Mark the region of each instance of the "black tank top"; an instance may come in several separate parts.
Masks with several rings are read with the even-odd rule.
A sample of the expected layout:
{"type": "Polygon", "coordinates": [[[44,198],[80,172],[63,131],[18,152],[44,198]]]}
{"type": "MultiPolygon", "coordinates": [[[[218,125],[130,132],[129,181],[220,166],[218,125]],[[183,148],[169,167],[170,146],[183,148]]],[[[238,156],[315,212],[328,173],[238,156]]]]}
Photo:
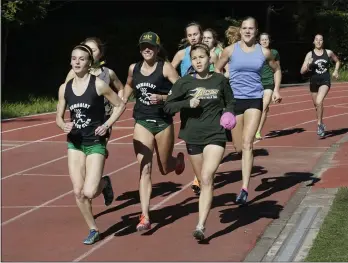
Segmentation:
{"type": "Polygon", "coordinates": [[[100,96],[97,94],[95,82],[97,78],[93,75],[90,75],[90,79],[87,88],[84,93],[80,96],[76,96],[72,89],[72,85],[73,79],[67,82],[64,96],[70,111],[70,116],[71,120],[74,124],[72,131],[67,135],[67,140],[77,145],[91,145],[104,142],[105,140],[105,136],[101,137],[95,135],[95,129],[99,126],[103,124],[105,112],[104,103],[104,96],[100,96]]]}
{"type": "Polygon", "coordinates": [[[316,55],[314,51],[312,51],[312,53],[313,63],[312,61],[313,66],[311,78],[317,79],[317,78],[330,80],[329,65],[330,67],[330,60],[326,50],[325,48],[321,56],[316,55]]]}
{"type": "Polygon", "coordinates": [[[135,94],[136,102],[134,108],[133,115],[134,119],[139,120],[161,120],[172,121],[172,116],[167,114],[163,111],[164,101],[159,104],[150,104],[150,96],[153,94],[167,95],[172,87],[172,83],[163,76],[163,71],[164,61],[158,61],[156,68],[154,72],[148,76],[144,76],[141,72],[141,68],[144,61],[137,63],[134,68],[133,73],[133,87],[135,94]]]}

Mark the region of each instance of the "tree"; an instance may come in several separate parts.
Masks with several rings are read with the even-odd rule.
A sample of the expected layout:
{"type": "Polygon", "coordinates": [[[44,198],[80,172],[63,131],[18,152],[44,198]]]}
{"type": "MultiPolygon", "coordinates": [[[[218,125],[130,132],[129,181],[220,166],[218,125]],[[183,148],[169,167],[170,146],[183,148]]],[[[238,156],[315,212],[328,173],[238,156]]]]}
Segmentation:
{"type": "Polygon", "coordinates": [[[38,20],[42,19],[46,16],[47,12],[47,8],[50,4],[50,0],[42,0],[38,1],[32,0],[6,0],[2,2],[1,8],[1,12],[2,20],[4,25],[3,30],[4,28],[4,37],[2,40],[3,51],[2,62],[2,85],[4,81],[4,75],[6,63],[7,53],[7,45],[10,29],[11,28],[27,24],[36,22],[38,20]]]}

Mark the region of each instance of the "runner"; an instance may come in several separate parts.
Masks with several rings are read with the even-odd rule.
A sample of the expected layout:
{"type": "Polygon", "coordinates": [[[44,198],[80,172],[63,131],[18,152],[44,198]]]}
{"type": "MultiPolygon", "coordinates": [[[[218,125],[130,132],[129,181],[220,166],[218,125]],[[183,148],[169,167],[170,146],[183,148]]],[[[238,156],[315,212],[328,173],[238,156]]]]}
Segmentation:
{"type": "MultiPolygon", "coordinates": [[[[263,110],[259,126],[255,136],[255,138],[259,140],[262,139],[261,132],[262,129],[266,120],[269,109],[269,106],[273,95],[280,98],[279,91],[280,86],[275,86],[274,81],[274,72],[266,62],[263,67],[261,75],[262,83],[264,89],[263,98],[263,110]]],[[[270,43],[271,39],[268,33],[262,33],[260,36],[260,43],[262,47],[269,49],[270,47],[270,43]]],[[[270,49],[273,56],[276,62],[280,65],[280,59],[278,51],[274,49],[270,49]]]]}
{"type": "Polygon", "coordinates": [[[323,102],[329,91],[331,86],[331,80],[329,70],[329,64],[331,58],[335,63],[335,68],[332,76],[337,79],[339,78],[338,71],[340,67],[340,62],[338,58],[332,50],[326,49],[324,47],[324,42],[322,34],[317,34],[315,37],[313,44],[314,44],[314,48],[312,51],[308,52],[304,60],[301,70],[301,74],[310,73],[310,91],[312,96],[312,100],[316,111],[318,128],[317,129],[317,133],[321,138],[325,136],[325,131],[326,127],[322,122],[324,109],[323,102]]]}
{"type": "MultiPolygon", "coordinates": [[[[192,67],[190,55],[191,46],[198,43],[201,43],[203,38],[203,31],[201,25],[196,22],[192,22],[185,27],[185,31],[186,37],[182,39],[179,45],[179,48],[184,48],[177,52],[173,59],[171,63],[175,69],[180,65],[181,77],[186,76],[191,70],[192,72],[192,67]]],[[[194,193],[198,195],[200,193],[200,189],[199,182],[195,174],[191,187],[194,193]]],[[[217,58],[215,54],[210,60],[216,63],[217,58]]]]}
{"type": "Polygon", "coordinates": [[[77,205],[81,212],[90,230],[88,237],[84,240],[84,244],[91,245],[100,239],[99,231],[92,213],[92,199],[96,198],[102,192],[105,200],[105,205],[109,205],[112,203],[114,196],[110,179],[107,175],[101,180],[104,167],[106,151],[105,136],[107,131],[120,116],[125,109],[125,105],[113,90],[103,81],[89,73],[89,69],[93,62],[92,50],[86,45],[81,44],[75,47],[72,52],[71,59],[71,65],[76,77],[61,85],[59,89],[56,122],[58,126],[67,133],[68,149],[68,164],[70,177],[72,182],[77,205]],[[105,122],[104,96],[114,105],[114,111],[108,120],[105,122]],[[66,107],[70,109],[71,122],[64,122],[64,115],[66,107]]]}
{"type": "MultiPolygon", "coordinates": [[[[208,46],[210,50],[210,55],[212,58],[215,54],[216,56],[216,58],[214,62],[216,63],[218,58],[220,58],[223,48],[223,44],[219,41],[218,40],[218,36],[215,30],[211,29],[212,28],[208,28],[204,30],[203,35],[203,40],[202,42],[208,46]]],[[[210,71],[214,71],[215,67],[214,63],[210,64],[210,71]]]]}
{"type": "Polygon", "coordinates": [[[164,59],[159,57],[159,53],[161,49],[159,36],[153,32],[145,32],[140,38],[139,42],[140,50],[143,60],[135,64],[130,65],[125,90],[124,99],[126,102],[134,90],[136,101],[134,108],[133,116],[135,120],[134,135],[133,140],[135,153],[140,166],[140,185],[139,190],[142,213],[140,217],[140,221],[137,227],[138,231],[151,229],[149,213],[149,208],[152,189],[151,175],[153,154],[155,148],[160,171],[164,175],[175,170],[176,174],[181,174],[184,170],[185,166],[184,161],[184,154],[180,152],[175,159],[172,155],[174,146],[174,132],[173,117],[163,112],[164,102],[166,101],[168,92],[171,90],[172,86],[179,78],[178,74],[171,64],[164,59]]]}
{"type": "MultiPolygon", "coordinates": [[[[256,42],[256,37],[258,29],[257,23],[255,19],[250,16],[243,20],[240,28],[241,40],[229,46],[224,49],[220,58],[216,65],[215,71],[220,73],[228,62],[229,72],[229,79],[236,101],[235,110],[237,121],[237,125],[232,131],[233,142],[237,152],[242,152],[242,176],[243,180],[241,192],[237,197],[236,203],[241,204],[246,204],[248,193],[248,187],[253,164],[253,142],[260,120],[263,108],[262,98],[263,96],[263,89],[261,81],[261,69],[266,60],[275,72],[275,85],[280,87],[281,79],[281,70],[279,65],[274,59],[269,49],[264,48],[256,42]]],[[[274,102],[279,102],[280,97],[273,96],[274,102]]]]}
{"type": "Polygon", "coordinates": [[[204,240],[205,225],[210,210],[213,197],[213,186],[214,176],[223,156],[229,133],[225,129],[232,129],[233,125],[221,127],[220,123],[226,118],[232,123],[234,119],[233,113],[234,99],[233,94],[226,78],[221,74],[210,72],[209,67],[210,48],[207,45],[198,43],[192,46],[190,52],[191,61],[195,72],[187,75],[180,79],[173,85],[172,92],[168,97],[165,106],[165,111],[169,114],[174,114],[180,111],[180,117],[182,122],[179,137],[185,141],[191,164],[201,183],[201,192],[199,198],[199,217],[197,226],[192,236],[199,240],[204,240]]]}
{"type": "MultiPolygon", "coordinates": [[[[122,83],[117,76],[113,70],[105,66],[106,62],[103,60],[105,53],[104,46],[102,42],[99,38],[95,37],[91,37],[86,39],[81,43],[88,46],[92,49],[94,62],[90,69],[90,73],[96,76],[101,79],[113,89],[118,95],[121,99],[123,97],[123,93],[124,87],[122,83]]],[[[105,113],[105,122],[110,118],[113,109],[111,103],[104,97],[105,113]]],[[[75,76],[74,70],[70,70],[66,79],[66,82],[75,76]]],[[[112,128],[111,126],[108,130],[106,137],[106,142],[107,144],[111,136],[112,128]]],[[[109,153],[107,149],[106,159],[108,157],[109,153]]]]}
{"type": "Polygon", "coordinates": [[[189,68],[193,65],[191,65],[190,52],[191,46],[197,43],[201,43],[203,38],[203,31],[200,25],[196,22],[191,22],[193,23],[189,23],[185,28],[185,31],[186,37],[182,39],[179,45],[180,50],[176,53],[171,63],[175,69],[180,65],[180,73],[181,77],[185,76],[188,72],[189,68]]]}

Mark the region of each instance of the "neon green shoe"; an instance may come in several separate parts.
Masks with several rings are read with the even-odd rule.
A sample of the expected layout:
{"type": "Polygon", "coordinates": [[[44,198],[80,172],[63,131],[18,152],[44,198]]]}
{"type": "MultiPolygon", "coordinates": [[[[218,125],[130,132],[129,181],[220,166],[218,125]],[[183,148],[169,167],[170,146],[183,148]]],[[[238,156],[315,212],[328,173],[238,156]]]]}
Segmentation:
{"type": "Polygon", "coordinates": [[[261,133],[259,132],[257,132],[255,136],[255,137],[257,140],[261,140],[262,138],[261,133]]]}

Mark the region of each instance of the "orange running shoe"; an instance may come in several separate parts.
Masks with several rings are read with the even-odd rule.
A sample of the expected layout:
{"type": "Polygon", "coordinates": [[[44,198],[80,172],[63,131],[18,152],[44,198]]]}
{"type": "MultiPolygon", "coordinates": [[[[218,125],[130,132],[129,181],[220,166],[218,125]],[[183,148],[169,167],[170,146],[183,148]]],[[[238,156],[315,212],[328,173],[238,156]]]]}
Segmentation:
{"type": "Polygon", "coordinates": [[[196,195],[199,195],[200,193],[200,184],[196,176],[195,176],[194,180],[191,186],[191,188],[196,195]]]}
{"type": "Polygon", "coordinates": [[[151,225],[150,220],[146,219],[144,215],[141,215],[140,217],[140,221],[137,226],[137,231],[149,230],[151,229],[151,225]]]}

